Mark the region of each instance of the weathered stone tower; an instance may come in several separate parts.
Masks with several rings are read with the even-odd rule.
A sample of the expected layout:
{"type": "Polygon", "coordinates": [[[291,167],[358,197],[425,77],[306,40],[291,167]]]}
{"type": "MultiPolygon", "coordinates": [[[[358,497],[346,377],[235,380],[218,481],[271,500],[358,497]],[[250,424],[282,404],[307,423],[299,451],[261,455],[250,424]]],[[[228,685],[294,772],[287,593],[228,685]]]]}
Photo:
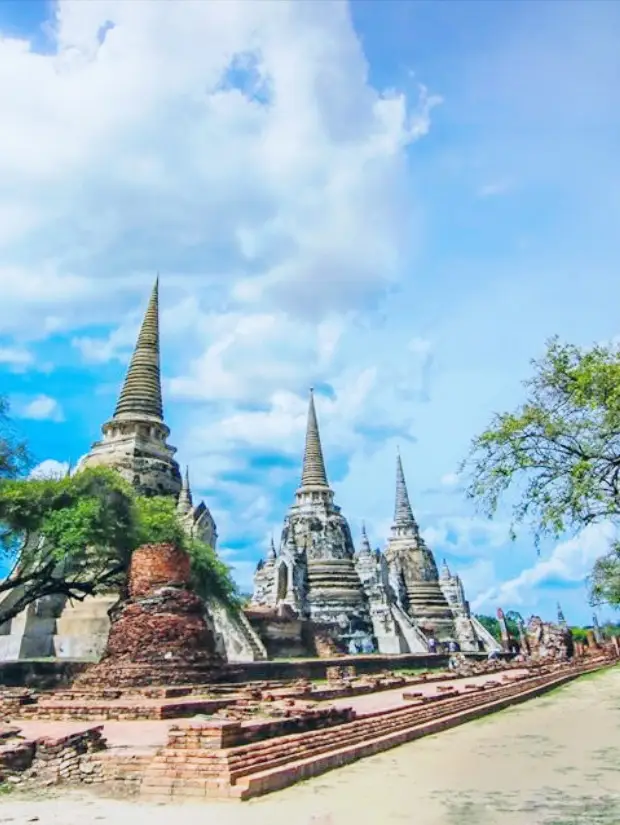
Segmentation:
{"type": "Polygon", "coordinates": [[[396,496],[394,518],[385,554],[390,568],[394,590],[398,595],[401,606],[419,625],[426,634],[431,633],[441,640],[455,637],[455,632],[453,614],[439,582],[438,569],[432,553],[420,535],[419,527],[414,517],[409,498],[400,455],[397,455],[396,496]]]}
{"type": "MultiPolygon", "coordinates": [[[[189,534],[216,549],[217,531],[213,517],[204,502],[194,505],[187,471],[183,480],[175,457],[176,449],[166,442],[170,432],[164,420],[161,385],[158,284],[156,280],[113,416],[102,426],[103,438],[94,444],[78,465],[76,472],[88,467],[105,466],[116,470],[142,495],[151,496],[160,495],[174,497],[181,520],[189,534]]],[[[0,628],[0,661],[31,657],[82,658],[97,659],[104,650],[110,626],[108,611],[117,602],[118,594],[113,592],[87,598],[82,602],[72,603],[61,597],[46,598],[0,628]]],[[[216,599],[207,596],[206,620],[210,623],[220,656],[231,661],[248,661],[267,658],[264,647],[241,611],[233,612],[216,599]]]]}
{"type": "Polygon", "coordinates": [[[179,467],[174,457],[177,450],[166,442],[171,431],[164,422],[161,386],[159,326],[158,278],[155,283],[140,331],[137,342],[113,416],[102,427],[103,439],[92,446],[90,451],[82,460],[78,469],[97,466],[109,466],[115,468],[141,495],[179,495],[183,487],[179,467]]]}
{"type": "Polygon", "coordinates": [[[255,577],[254,601],[255,605],[275,607],[287,604],[300,618],[311,620],[314,625],[332,628],[333,637],[343,642],[353,633],[364,634],[370,641],[374,636],[368,601],[355,562],[355,551],[348,523],[334,502],[334,494],[328,483],[320,438],[312,389],[310,393],[301,483],[295,494],[295,500],[285,517],[279,550],[271,549],[265,562],[260,565],[255,577]]]}
{"type": "Polygon", "coordinates": [[[373,635],[367,601],[355,564],[355,551],[349,526],[339,507],[334,504],[334,494],[328,483],[320,438],[312,389],[310,393],[301,483],[295,494],[295,500],[285,519],[282,537],[282,544],[293,544],[305,558],[307,577],[305,607],[308,617],[317,624],[341,624],[344,630],[359,630],[373,635]]]}

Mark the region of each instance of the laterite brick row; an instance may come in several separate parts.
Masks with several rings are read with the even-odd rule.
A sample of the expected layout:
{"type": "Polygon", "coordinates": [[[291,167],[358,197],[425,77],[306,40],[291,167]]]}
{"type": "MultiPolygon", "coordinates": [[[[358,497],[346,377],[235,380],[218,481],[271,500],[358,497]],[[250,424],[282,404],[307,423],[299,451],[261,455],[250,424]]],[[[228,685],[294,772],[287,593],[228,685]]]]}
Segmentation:
{"type": "Polygon", "coordinates": [[[530,697],[599,667],[601,662],[589,667],[545,673],[506,684],[491,681],[483,692],[420,698],[408,707],[379,711],[325,729],[287,735],[238,746],[234,746],[235,725],[228,726],[230,743],[226,743],[226,725],[214,733],[211,742],[195,729],[188,731],[186,737],[177,736],[178,748],[173,741],[155,757],[144,778],[141,789],[143,794],[153,795],[205,797],[220,796],[244,799],[272,791],[346,763],[493,711],[530,697]]]}

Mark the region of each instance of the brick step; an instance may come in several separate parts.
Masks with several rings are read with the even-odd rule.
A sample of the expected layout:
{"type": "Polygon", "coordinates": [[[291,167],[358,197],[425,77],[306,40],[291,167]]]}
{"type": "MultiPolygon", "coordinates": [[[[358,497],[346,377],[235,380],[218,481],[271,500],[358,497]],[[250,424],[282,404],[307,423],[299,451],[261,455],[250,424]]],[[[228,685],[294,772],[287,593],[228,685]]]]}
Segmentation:
{"type": "Polygon", "coordinates": [[[504,708],[514,703],[524,701],[537,694],[574,678],[579,674],[572,673],[536,680],[539,684],[524,688],[523,682],[518,683],[520,690],[511,692],[501,697],[489,695],[489,701],[472,703],[469,708],[452,709],[452,713],[424,720],[399,730],[386,732],[374,738],[351,744],[340,742],[338,747],[324,753],[312,755],[296,761],[288,760],[284,763],[243,777],[230,788],[228,795],[241,800],[280,789],[299,781],[359,759],[436,732],[504,708]]]}
{"type": "MultiPolygon", "coordinates": [[[[321,732],[322,736],[318,737],[302,736],[300,742],[295,744],[289,739],[281,738],[270,746],[267,742],[262,749],[253,748],[248,754],[249,758],[229,757],[229,765],[233,782],[252,771],[261,764],[265,767],[276,767],[279,763],[289,762],[294,759],[321,753],[333,748],[335,743],[340,747],[373,738],[376,733],[387,734],[406,729],[431,719],[436,719],[472,708],[481,706],[480,695],[462,694],[457,698],[452,696],[450,702],[441,702],[441,707],[420,705],[415,708],[387,711],[380,715],[385,718],[366,717],[347,724],[321,732]]],[[[528,687],[522,682],[517,685],[505,685],[486,692],[487,703],[520,693],[528,687]]],[[[540,677],[530,680],[532,687],[540,686],[541,681],[540,677]]]]}
{"type": "Polygon", "coordinates": [[[505,684],[497,683],[485,691],[484,695],[467,693],[454,697],[445,696],[433,702],[420,702],[404,707],[379,711],[333,727],[256,742],[223,751],[165,749],[155,758],[142,783],[142,792],[150,795],[227,797],[245,799],[281,788],[308,777],[411,740],[524,700],[602,665],[597,662],[579,672],[541,674],[505,684]]]}
{"type": "MultiPolygon", "coordinates": [[[[167,748],[154,757],[144,783],[145,787],[158,787],[162,779],[179,782],[179,791],[186,780],[196,779],[198,772],[201,780],[217,782],[217,778],[226,776],[231,785],[239,778],[255,772],[331,751],[343,744],[354,744],[387,732],[384,718],[369,717],[361,720],[359,724],[339,726],[314,732],[314,736],[308,741],[308,736],[296,734],[290,736],[244,746],[228,751],[228,758],[220,752],[210,752],[203,749],[184,749],[180,751],[173,748],[167,748]]],[[[397,717],[390,720],[389,730],[411,727],[415,723],[437,715],[435,706],[423,708],[404,708],[403,712],[391,715],[397,717]]]]}
{"type": "MultiPolygon", "coordinates": [[[[393,713],[386,718],[363,718],[347,724],[344,729],[333,728],[326,731],[324,736],[313,738],[309,741],[304,737],[297,743],[278,741],[272,748],[251,752],[248,758],[232,756],[229,760],[230,776],[233,784],[242,777],[255,772],[257,768],[273,768],[291,761],[322,754],[334,749],[352,745],[372,739],[379,735],[385,735],[408,729],[431,719],[436,719],[480,705],[479,697],[466,695],[442,706],[440,714],[436,706],[418,706],[400,714],[393,713]]],[[[496,700],[502,697],[495,695],[496,700]]]]}
{"type": "MultiPolygon", "coordinates": [[[[204,750],[180,751],[165,749],[154,761],[160,776],[164,775],[177,780],[195,778],[198,770],[202,775],[221,776],[223,772],[229,773],[231,783],[258,770],[271,769],[290,762],[319,755],[344,746],[350,746],[383,735],[408,729],[415,725],[479,705],[479,696],[461,694],[457,697],[445,698],[438,702],[382,711],[345,724],[301,735],[297,734],[242,746],[228,750],[227,764],[222,764],[222,757],[204,750]]],[[[502,693],[513,694],[514,686],[503,686],[502,693]]],[[[488,692],[489,698],[500,698],[496,690],[488,692]]]]}

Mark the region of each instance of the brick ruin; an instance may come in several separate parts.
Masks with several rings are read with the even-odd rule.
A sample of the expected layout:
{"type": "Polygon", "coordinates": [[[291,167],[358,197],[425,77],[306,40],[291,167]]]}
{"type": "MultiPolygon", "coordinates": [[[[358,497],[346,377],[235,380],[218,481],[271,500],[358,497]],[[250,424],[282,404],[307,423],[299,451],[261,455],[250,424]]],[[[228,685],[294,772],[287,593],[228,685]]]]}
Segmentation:
{"type": "Polygon", "coordinates": [[[190,559],[185,552],[170,544],[140,546],[133,554],[128,579],[128,598],[112,608],[110,632],[102,659],[77,677],[74,685],[79,688],[104,686],[115,687],[190,684],[212,681],[214,676],[223,667],[223,661],[216,651],[213,636],[205,617],[205,603],[190,587],[190,559]]]}
{"type": "Polygon", "coordinates": [[[31,689],[0,689],[0,782],[23,786],[91,784],[106,792],[128,794],[140,799],[228,798],[242,800],[274,791],[333,768],[536,696],[581,674],[618,661],[611,647],[584,659],[532,662],[527,668],[507,661],[468,662],[469,672],[431,670],[413,675],[384,673],[359,677],[351,664],[329,668],[326,682],[312,683],[308,681],[200,684],[152,687],[83,688],[39,693],[31,689]],[[159,739],[145,742],[143,721],[159,724],[159,739]],[[73,728],[64,734],[45,734],[47,724],[56,730],[61,722],[73,728]],[[370,706],[355,705],[356,696],[377,696],[370,706]],[[391,698],[384,704],[380,697],[385,690],[391,698]],[[107,724],[112,721],[118,726],[107,733],[107,724]],[[125,738],[119,742],[119,724],[125,738]]]}
{"type": "Polygon", "coordinates": [[[216,652],[213,637],[205,618],[204,602],[191,590],[188,555],[172,545],[146,545],[134,553],[128,581],[128,595],[113,614],[109,640],[102,660],[79,674],[71,687],[39,692],[32,688],[0,688],[0,782],[17,786],[92,785],[107,793],[124,794],[140,799],[224,798],[242,800],[268,793],[339,766],[536,696],[581,674],[618,661],[618,650],[611,645],[593,650],[589,657],[533,656],[525,666],[521,661],[460,659],[459,667],[418,672],[358,674],[354,657],[337,660],[325,668],[325,680],[313,682],[307,679],[239,682],[227,681],[227,667],[216,652]]]}

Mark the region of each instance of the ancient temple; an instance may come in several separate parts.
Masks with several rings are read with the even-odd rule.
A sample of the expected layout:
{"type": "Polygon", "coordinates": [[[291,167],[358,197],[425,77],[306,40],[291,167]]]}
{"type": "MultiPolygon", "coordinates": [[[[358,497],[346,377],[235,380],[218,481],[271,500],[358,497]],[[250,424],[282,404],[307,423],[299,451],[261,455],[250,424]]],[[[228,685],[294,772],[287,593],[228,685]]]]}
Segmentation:
{"type": "Polygon", "coordinates": [[[76,688],[125,687],[164,686],[210,682],[222,670],[223,660],[217,652],[212,630],[206,617],[207,612],[205,603],[191,586],[191,563],[187,552],[173,545],[159,544],[141,546],[132,555],[127,584],[128,597],[110,610],[111,622],[110,630],[101,660],[81,673],[73,683],[76,688]]]}
{"type": "Polygon", "coordinates": [[[379,652],[390,654],[427,652],[431,636],[440,641],[456,640],[462,650],[471,652],[497,647],[495,640],[471,615],[460,578],[452,576],[446,566],[441,582],[432,552],[425,545],[412,512],[400,457],[397,461],[396,497],[394,520],[385,553],[372,549],[364,528],[359,551],[355,552],[348,523],[334,503],[334,495],[328,483],[317,420],[313,392],[310,396],[301,484],[286,516],[278,549],[272,542],[265,560],[260,562],[255,575],[253,605],[263,608],[288,608],[293,615],[319,626],[339,628],[335,635],[342,648],[356,639],[370,641],[379,652]]]}
{"type": "Polygon", "coordinates": [[[181,491],[182,483],[179,467],[174,457],[177,450],[166,442],[171,432],[164,422],[160,367],[159,315],[159,283],[156,279],[135,347],[113,415],[102,427],[103,438],[92,445],[88,454],[81,461],[77,469],[98,466],[114,467],[141,495],[171,495],[178,497],[181,491]]]}
{"type": "Polygon", "coordinates": [[[475,652],[487,648],[497,648],[497,642],[471,614],[460,578],[451,574],[445,563],[443,567],[441,580],[434,556],[422,537],[412,510],[400,455],[398,453],[396,471],[396,491],[394,517],[385,553],[390,573],[390,580],[397,602],[424,635],[439,642],[455,641],[464,652],[475,652]]]}
{"type": "MultiPolygon", "coordinates": [[[[159,283],[156,279],[113,416],[102,426],[102,439],[94,443],[75,471],[88,467],[104,466],[116,469],[140,494],[172,496],[176,499],[179,515],[189,534],[207,543],[215,549],[218,529],[205,502],[194,504],[187,470],[183,479],[175,457],[176,449],[168,443],[170,431],[164,420],[160,370],[159,283]]],[[[50,598],[30,607],[20,616],[0,628],[0,661],[37,657],[74,658],[98,658],[103,652],[110,627],[108,612],[117,599],[117,593],[98,595],[73,604],[64,599],[50,598]]],[[[266,650],[241,611],[233,614],[215,599],[208,599],[208,616],[220,655],[230,661],[246,661],[266,657],[266,650]]]]}
{"type": "Polygon", "coordinates": [[[391,575],[392,584],[402,607],[416,621],[423,631],[435,635],[438,639],[454,637],[454,624],[452,611],[441,587],[436,563],[432,553],[426,545],[420,534],[419,528],[412,511],[400,456],[398,454],[397,460],[395,512],[387,547],[385,552],[391,575]]]}
{"type": "Polygon", "coordinates": [[[334,494],[328,483],[315,408],[314,396],[311,390],[309,403],[301,482],[295,494],[295,499],[285,518],[278,552],[272,547],[265,562],[256,573],[254,603],[269,606],[287,605],[298,616],[316,626],[329,629],[335,640],[342,644],[355,633],[372,641],[373,630],[367,598],[355,565],[355,551],[349,526],[334,500],[334,494]]]}
{"type": "Polygon", "coordinates": [[[561,627],[567,627],[567,622],[565,618],[564,613],[561,606],[559,602],[557,604],[557,625],[561,627]]]}

